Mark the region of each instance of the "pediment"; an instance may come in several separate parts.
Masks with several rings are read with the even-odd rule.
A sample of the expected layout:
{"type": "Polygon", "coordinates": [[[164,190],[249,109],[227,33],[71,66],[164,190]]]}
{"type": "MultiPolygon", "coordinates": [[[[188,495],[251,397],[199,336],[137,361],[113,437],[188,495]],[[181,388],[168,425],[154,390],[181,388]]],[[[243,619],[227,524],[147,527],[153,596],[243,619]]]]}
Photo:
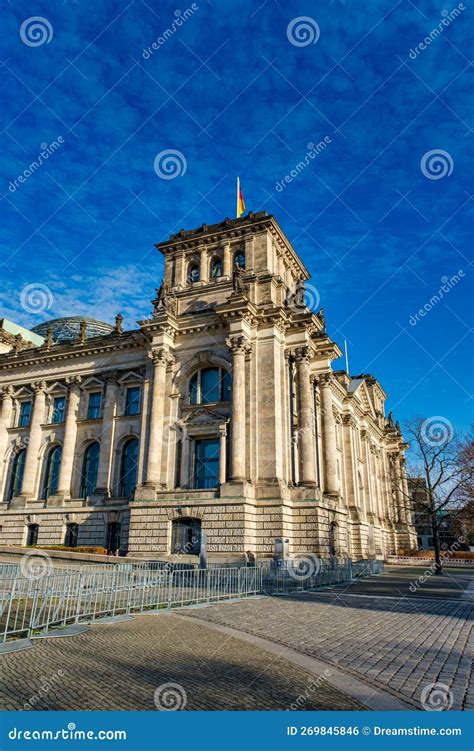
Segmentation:
{"type": "Polygon", "coordinates": [[[59,381],[55,381],[53,384],[49,385],[47,390],[49,394],[51,394],[55,392],[60,392],[64,393],[68,390],[65,384],[59,381]]]}
{"type": "Polygon", "coordinates": [[[94,376],[90,376],[92,377],[88,378],[83,382],[82,387],[85,389],[97,388],[102,389],[104,385],[103,381],[100,380],[94,376]]]}
{"type": "Polygon", "coordinates": [[[221,425],[228,421],[228,416],[203,407],[202,407],[195,410],[193,410],[188,414],[184,420],[184,423],[189,426],[204,425],[221,425]]]}
{"type": "Polygon", "coordinates": [[[30,387],[24,386],[22,386],[19,390],[15,392],[14,397],[14,398],[18,399],[27,398],[31,398],[33,395],[33,391],[30,387]]]}
{"type": "Polygon", "coordinates": [[[135,371],[129,371],[131,372],[127,372],[127,374],[120,378],[118,382],[122,385],[126,385],[128,383],[136,383],[141,381],[142,380],[142,376],[138,373],[135,371]]]}

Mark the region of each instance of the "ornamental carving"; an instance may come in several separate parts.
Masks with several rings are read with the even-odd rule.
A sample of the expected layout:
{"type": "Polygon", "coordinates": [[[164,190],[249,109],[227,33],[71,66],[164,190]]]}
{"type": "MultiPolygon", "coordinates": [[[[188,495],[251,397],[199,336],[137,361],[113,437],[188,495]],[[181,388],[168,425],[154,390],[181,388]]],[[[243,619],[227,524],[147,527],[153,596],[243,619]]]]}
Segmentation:
{"type": "Polygon", "coordinates": [[[148,353],[148,357],[152,360],[154,366],[163,365],[167,367],[171,365],[174,361],[174,357],[168,350],[164,349],[160,349],[148,353]]]}
{"type": "Polygon", "coordinates": [[[300,346],[295,349],[293,354],[295,359],[296,363],[304,363],[309,364],[311,360],[312,354],[311,349],[307,346],[300,346]]]}
{"type": "Polygon", "coordinates": [[[35,394],[44,393],[46,389],[47,385],[46,386],[46,381],[42,380],[40,381],[34,382],[31,384],[35,394]]]}
{"type": "Polygon", "coordinates": [[[251,353],[252,349],[251,343],[243,336],[235,336],[231,338],[227,338],[225,342],[227,347],[230,349],[233,355],[238,354],[243,354],[247,355],[251,353]]]}

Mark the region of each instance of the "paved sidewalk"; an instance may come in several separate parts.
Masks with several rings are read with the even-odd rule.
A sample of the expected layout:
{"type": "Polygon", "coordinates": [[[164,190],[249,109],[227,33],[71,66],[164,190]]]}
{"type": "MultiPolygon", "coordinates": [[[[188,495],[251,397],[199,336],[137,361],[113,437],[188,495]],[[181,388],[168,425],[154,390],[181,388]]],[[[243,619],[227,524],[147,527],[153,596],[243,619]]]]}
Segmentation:
{"type": "Polygon", "coordinates": [[[177,707],[188,710],[332,710],[365,709],[362,705],[322,679],[282,658],[251,644],[217,633],[197,621],[188,621],[164,613],[138,617],[126,622],[95,626],[80,636],[34,640],[34,647],[25,651],[0,655],[0,709],[152,710],[157,707],[177,707]]]}
{"type": "Polygon", "coordinates": [[[367,596],[357,584],[353,587],[288,596],[281,596],[237,603],[218,604],[206,609],[186,610],[187,614],[197,619],[207,620],[259,636],[328,662],[354,674],[374,686],[393,693],[419,709],[432,704],[440,700],[447,709],[474,709],[473,687],[470,678],[472,663],[472,622],[474,606],[467,600],[424,599],[415,595],[407,598],[367,596]]]}

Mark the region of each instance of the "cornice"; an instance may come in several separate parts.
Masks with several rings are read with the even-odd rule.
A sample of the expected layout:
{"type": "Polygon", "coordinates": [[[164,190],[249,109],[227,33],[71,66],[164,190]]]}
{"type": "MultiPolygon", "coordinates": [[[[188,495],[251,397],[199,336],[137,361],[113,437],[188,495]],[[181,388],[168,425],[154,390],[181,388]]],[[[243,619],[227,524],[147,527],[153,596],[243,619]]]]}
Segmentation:
{"type": "Polygon", "coordinates": [[[146,343],[140,331],[133,331],[130,336],[120,335],[101,337],[81,343],[54,345],[50,350],[43,347],[26,350],[16,355],[7,354],[0,356],[0,371],[9,370],[72,359],[84,358],[93,355],[98,355],[118,350],[135,349],[144,347],[146,343]]]}

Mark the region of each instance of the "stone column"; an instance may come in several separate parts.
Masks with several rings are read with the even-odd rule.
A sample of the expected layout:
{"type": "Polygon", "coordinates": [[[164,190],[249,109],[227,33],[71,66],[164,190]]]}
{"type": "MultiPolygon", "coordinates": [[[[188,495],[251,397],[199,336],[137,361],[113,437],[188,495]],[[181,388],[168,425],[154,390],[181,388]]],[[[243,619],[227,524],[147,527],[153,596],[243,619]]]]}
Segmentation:
{"type": "Polygon", "coordinates": [[[230,243],[225,243],[223,250],[223,275],[230,277],[232,273],[231,264],[231,256],[230,243]]]}
{"type": "Polygon", "coordinates": [[[57,496],[64,498],[70,498],[75,450],[77,431],[77,423],[80,399],[80,388],[81,376],[73,376],[65,379],[69,386],[65,423],[61,465],[59,474],[57,496]]]}
{"type": "Polygon", "coordinates": [[[172,361],[172,357],[166,349],[162,349],[152,352],[151,357],[154,369],[153,373],[152,396],[149,424],[149,433],[148,450],[145,485],[151,485],[156,486],[160,485],[161,475],[161,465],[163,438],[165,401],[166,373],[167,367],[172,361]]]}
{"type": "Polygon", "coordinates": [[[175,277],[175,286],[184,286],[186,283],[186,261],[184,251],[176,256],[175,277]]]}
{"type": "Polygon", "coordinates": [[[38,454],[41,444],[42,431],[41,426],[45,418],[46,383],[43,381],[32,384],[35,394],[31,420],[23,479],[21,495],[30,498],[34,497],[35,491],[35,484],[38,468],[38,454]]]}
{"type": "Polygon", "coordinates": [[[187,432],[183,432],[182,439],[181,459],[180,476],[180,488],[187,488],[189,483],[189,472],[190,450],[190,438],[187,432]]]}
{"type": "Polygon", "coordinates": [[[7,386],[0,390],[1,405],[0,416],[0,492],[3,485],[3,470],[7,476],[8,467],[4,462],[5,453],[8,445],[8,428],[11,427],[13,405],[13,401],[12,397],[13,393],[13,386],[7,386]]]}
{"type": "Polygon", "coordinates": [[[200,249],[200,281],[207,283],[209,275],[208,260],[208,255],[207,248],[200,249]]]}
{"type": "Polygon", "coordinates": [[[226,446],[227,428],[225,424],[219,428],[220,447],[219,462],[219,482],[222,486],[226,481],[226,446]]]}
{"type": "Polygon", "coordinates": [[[337,455],[336,442],[335,423],[333,411],[333,404],[331,386],[332,374],[326,373],[319,377],[321,400],[321,415],[323,447],[324,483],[324,492],[331,495],[338,495],[339,490],[337,476],[337,455]]]}
{"type": "Polygon", "coordinates": [[[310,379],[310,368],[311,350],[306,346],[296,348],[294,355],[296,364],[298,418],[299,424],[298,456],[299,460],[299,483],[303,485],[314,485],[316,481],[315,470],[314,421],[312,405],[312,393],[310,379]]]}
{"type": "Polygon", "coordinates": [[[115,429],[115,420],[117,405],[117,396],[118,390],[117,373],[113,371],[103,375],[106,385],[104,402],[102,412],[102,427],[100,443],[99,464],[98,468],[96,489],[93,496],[110,496],[111,488],[111,463],[113,448],[113,444],[115,429]]]}
{"type": "Polygon", "coordinates": [[[243,482],[245,478],[245,436],[246,414],[245,381],[245,358],[250,349],[250,344],[244,336],[235,336],[225,341],[232,354],[232,399],[231,422],[231,437],[232,441],[231,454],[231,480],[237,482],[243,482]]]}

